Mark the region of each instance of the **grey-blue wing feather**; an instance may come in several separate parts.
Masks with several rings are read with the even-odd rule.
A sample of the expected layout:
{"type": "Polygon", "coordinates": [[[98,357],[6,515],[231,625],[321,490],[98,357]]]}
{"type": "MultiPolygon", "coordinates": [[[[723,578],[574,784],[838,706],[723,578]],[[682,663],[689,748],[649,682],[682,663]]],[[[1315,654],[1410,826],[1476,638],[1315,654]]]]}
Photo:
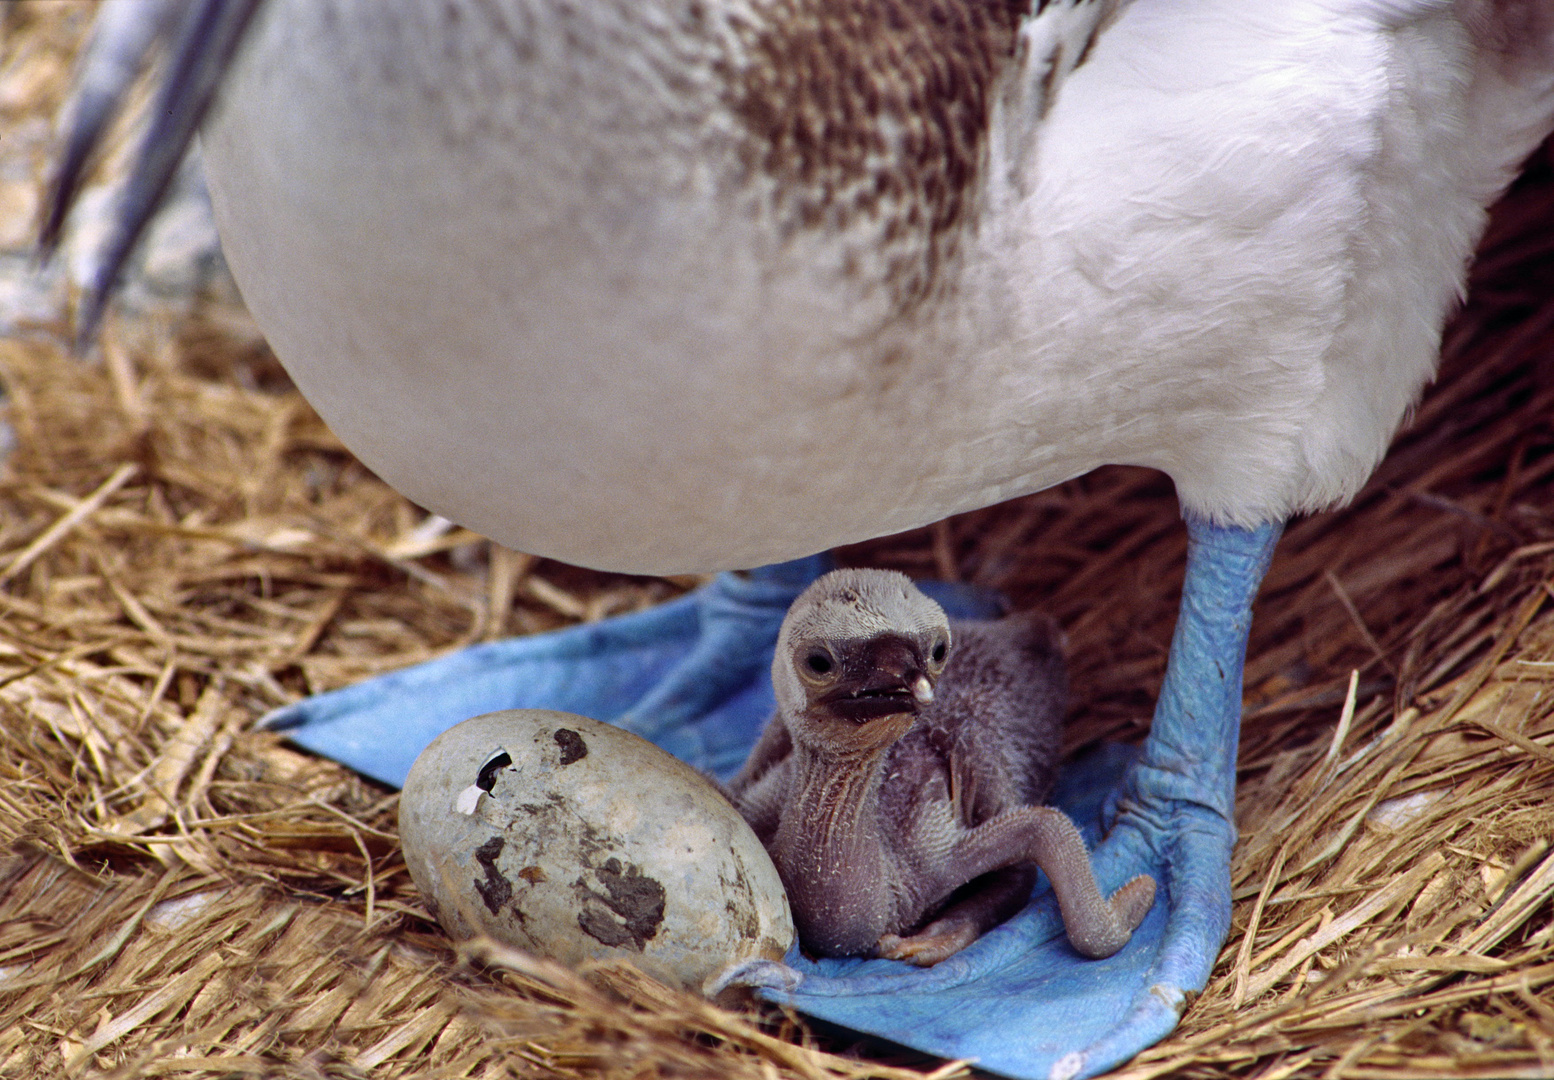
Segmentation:
{"type": "Polygon", "coordinates": [[[160,204],[192,138],[217,95],[226,72],[263,0],[151,0],[143,4],[104,4],[78,76],[76,93],[66,113],[63,150],[53,178],[39,245],[46,254],[56,247],[64,222],[105,133],[138,76],[159,46],[166,43],[170,50],[152,106],[152,119],[119,194],[114,226],[78,315],[77,344],[91,338],[122,268],[160,204]]]}

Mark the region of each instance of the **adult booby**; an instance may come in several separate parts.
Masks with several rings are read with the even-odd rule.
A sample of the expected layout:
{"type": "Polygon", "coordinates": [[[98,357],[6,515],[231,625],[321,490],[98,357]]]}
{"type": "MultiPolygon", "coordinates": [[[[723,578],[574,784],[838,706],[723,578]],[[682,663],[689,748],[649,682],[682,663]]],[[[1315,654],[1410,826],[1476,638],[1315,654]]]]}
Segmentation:
{"type": "MultiPolygon", "coordinates": [[[[1147,871],[1167,896],[1114,958],[1073,960],[1039,905],[928,972],[810,966],[771,993],[811,1012],[1013,1075],[1079,1075],[1107,1068],[1171,1028],[1189,992],[1203,986],[1228,926],[1234,765],[1249,607],[1284,519],[1352,497],[1433,369],[1439,334],[1490,204],[1554,121],[1554,0],[444,0],[161,0],[110,20],[91,53],[59,203],[156,25],[178,38],[144,167],[132,181],[121,254],[233,58],[203,143],[224,249],[253,313],[303,393],[368,466],[415,500],[515,548],[601,568],[657,573],[758,566],[909,527],[1044,487],[1108,462],[1155,466],[1174,478],[1191,539],[1181,613],[1151,733],[1114,800],[1095,870],[1104,890],[1147,871]]],[[[698,606],[521,649],[558,694],[610,702],[645,690],[643,652],[671,630],[696,644],[626,718],[684,752],[717,756],[725,729],[697,724],[767,664],[780,611],[818,569],[806,561],[719,582],[698,606]],[[584,692],[551,661],[620,644],[609,687],[584,692]]],[[[299,708],[293,719],[404,717],[408,689],[477,712],[463,689],[515,654],[485,652],[420,675],[299,708]]]]}

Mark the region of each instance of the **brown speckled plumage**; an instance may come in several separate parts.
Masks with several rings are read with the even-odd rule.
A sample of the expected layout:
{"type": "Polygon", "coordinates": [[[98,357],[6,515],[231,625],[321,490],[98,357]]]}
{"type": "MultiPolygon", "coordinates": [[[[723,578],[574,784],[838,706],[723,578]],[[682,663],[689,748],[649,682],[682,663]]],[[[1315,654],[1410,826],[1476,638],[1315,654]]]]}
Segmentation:
{"type": "Polygon", "coordinates": [[[772,671],[780,708],[729,790],[778,865],[804,946],[823,955],[875,954],[928,965],[946,957],[1018,911],[1031,893],[1038,862],[1054,882],[1072,942],[1085,955],[1107,955],[1121,946],[1149,907],[1155,884],[1147,878],[1130,883],[1110,904],[1096,890],[1083,842],[1064,814],[1038,805],[1051,792],[1059,749],[1065,687],[1060,634],[1049,618],[1032,612],[993,622],[947,622],[942,610],[899,573],[845,569],[818,580],[796,600],[782,628],[772,671]]]}
{"type": "Polygon", "coordinates": [[[844,264],[853,277],[879,279],[902,312],[932,295],[944,280],[940,267],[954,255],[961,232],[972,227],[996,84],[1015,51],[1016,29],[1027,4],[1018,0],[771,0],[755,5],[753,20],[733,23],[740,49],[724,71],[727,107],[744,131],[739,156],[748,176],[764,178],[769,207],[785,234],[818,230],[834,235],[860,232],[871,241],[844,264]]]}

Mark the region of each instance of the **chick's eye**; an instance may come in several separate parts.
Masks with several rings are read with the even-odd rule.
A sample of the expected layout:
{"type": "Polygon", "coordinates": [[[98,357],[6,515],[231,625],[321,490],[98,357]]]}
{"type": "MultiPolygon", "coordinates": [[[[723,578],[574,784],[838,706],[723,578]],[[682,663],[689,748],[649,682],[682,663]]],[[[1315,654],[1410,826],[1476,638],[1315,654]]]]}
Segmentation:
{"type": "Polygon", "coordinates": [[[931,654],[932,661],[937,664],[945,661],[947,654],[947,643],[941,640],[934,644],[931,654]]]}
{"type": "Polygon", "coordinates": [[[809,654],[805,659],[804,664],[810,672],[817,675],[827,675],[834,669],[834,661],[827,653],[817,651],[809,654]]]}

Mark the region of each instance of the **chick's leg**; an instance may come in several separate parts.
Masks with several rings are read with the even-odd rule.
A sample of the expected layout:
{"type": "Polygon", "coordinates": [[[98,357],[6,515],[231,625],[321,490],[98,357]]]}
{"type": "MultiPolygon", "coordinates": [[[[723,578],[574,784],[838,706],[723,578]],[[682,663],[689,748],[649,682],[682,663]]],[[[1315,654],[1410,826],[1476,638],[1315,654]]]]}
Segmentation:
{"type": "Polygon", "coordinates": [[[1125,945],[1154,902],[1155,880],[1140,874],[1121,887],[1110,901],[1100,892],[1082,836],[1069,818],[1056,808],[1027,806],[1009,809],[965,834],[936,873],[938,885],[948,891],[986,872],[1019,863],[1034,863],[1046,873],[1056,895],[1069,941],[1080,954],[1092,958],[1108,957],[1125,945]]]}
{"type": "Polygon", "coordinates": [[[964,948],[989,930],[1006,921],[1028,902],[1036,880],[1035,866],[1017,865],[996,871],[972,882],[958,900],[953,895],[951,901],[937,916],[913,933],[903,936],[888,934],[881,937],[878,947],[879,955],[925,967],[933,965],[964,948]]]}

